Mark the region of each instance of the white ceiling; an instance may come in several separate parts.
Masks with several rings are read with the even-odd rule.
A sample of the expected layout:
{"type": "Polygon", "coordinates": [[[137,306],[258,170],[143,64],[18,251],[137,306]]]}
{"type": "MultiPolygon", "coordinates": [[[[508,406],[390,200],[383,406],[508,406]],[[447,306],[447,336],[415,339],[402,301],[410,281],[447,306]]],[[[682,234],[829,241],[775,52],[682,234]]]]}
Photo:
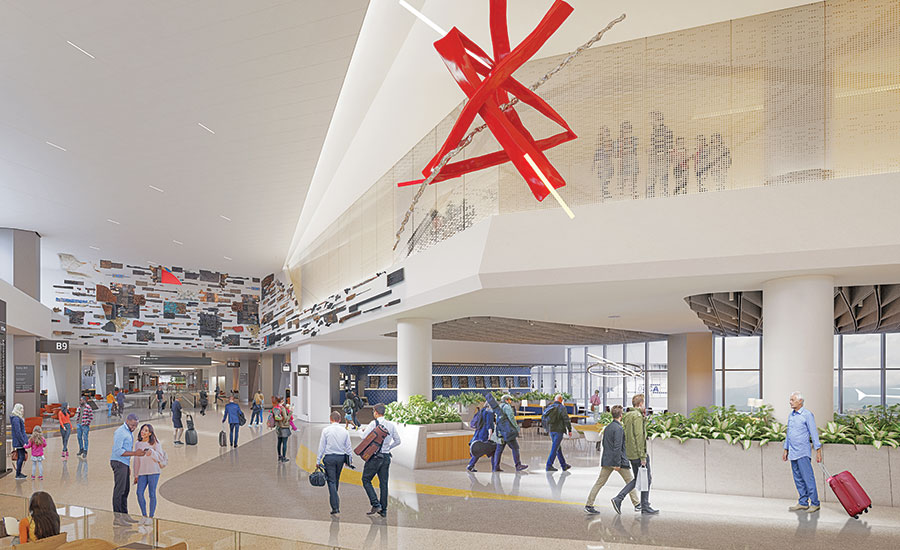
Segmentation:
{"type": "Polygon", "coordinates": [[[54,261],[55,252],[71,252],[83,260],[104,258],[136,263],[150,261],[257,276],[280,268],[299,216],[367,8],[368,0],[216,0],[132,2],[105,0],[62,2],[35,0],[0,0],[0,226],[34,230],[43,235],[44,261],[54,261]],[[94,60],[66,42],[70,41],[94,56],[94,60]]]}

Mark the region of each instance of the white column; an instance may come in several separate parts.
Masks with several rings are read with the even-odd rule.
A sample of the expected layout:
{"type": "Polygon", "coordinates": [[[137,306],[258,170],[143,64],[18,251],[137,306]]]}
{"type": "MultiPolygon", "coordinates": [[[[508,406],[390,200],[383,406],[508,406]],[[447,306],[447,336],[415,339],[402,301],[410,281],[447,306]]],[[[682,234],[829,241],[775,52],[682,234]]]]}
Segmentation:
{"type": "MultiPolygon", "coordinates": [[[[702,333],[690,333],[669,335],[667,340],[668,378],[668,411],[688,415],[694,408],[702,406],[708,407],[714,404],[714,374],[712,354],[713,335],[709,332],[702,333]]],[[[650,406],[657,410],[651,398],[650,406]]]]}
{"type": "Polygon", "coordinates": [[[397,321],[398,401],[406,401],[412,395],[422,395],[430,400],[432,396],[432,321],[428,319],[402,319],[397,321]]]}
{"type": "Polygon", "coordinates": [[[768,281],[763,286],[763,400],[774,406],[776,419],[783,424],[788,418],[790,393],[800,391],[805,399],[805,406],[815,415],[818,426],[822,426],[833,418],[834,312],[833,308],[834,284],[832,276],[801,276],[768,281]]]}
{"type": "Polygon", "coordinates": [[[59,403],[68,402],[72,408],[78,403],[81,389],[81,350],[72,349],[66,354],[48,354],[48,372],[47,377],[48,403],[59,403]]]}

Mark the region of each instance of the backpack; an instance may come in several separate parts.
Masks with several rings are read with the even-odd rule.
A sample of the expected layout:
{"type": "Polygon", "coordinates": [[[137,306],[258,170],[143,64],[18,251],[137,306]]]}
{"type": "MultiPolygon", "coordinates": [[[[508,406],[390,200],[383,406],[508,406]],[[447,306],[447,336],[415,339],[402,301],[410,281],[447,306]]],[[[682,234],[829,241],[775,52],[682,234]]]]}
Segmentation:
{"type": "Polygon", "coordinates": [[[356,406],[356,409],[359,410],[363,409],[364,406],[362,401],[360,397],[358,395],[354,397],[354,402],[356,406]]]}
{"type": "Polygon", "coordinates": [[[484,419],[484,410],[479,410],[473,417],[470,423],[470,427],[476,431],[482,428],[484,419]]]}
{"type": "Polygon", "coordinates": [[[508,442],[517,438],[518,434],[518,430],[501,407],[499,410],[495,411],[496,421],[496,430],[503,442],[508,442]]]}

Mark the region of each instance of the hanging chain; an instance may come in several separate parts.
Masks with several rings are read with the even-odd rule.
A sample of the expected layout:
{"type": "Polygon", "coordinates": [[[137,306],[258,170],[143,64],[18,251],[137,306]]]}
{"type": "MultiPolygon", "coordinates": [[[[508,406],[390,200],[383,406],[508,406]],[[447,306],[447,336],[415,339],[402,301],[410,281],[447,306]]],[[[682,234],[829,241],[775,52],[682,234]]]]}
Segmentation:
{"type": "MultiPolygon", "coordinates": [[[[417,204],[428,185],[432,183],[449,161],[466,147],[471,144],[475,136],[486,128],[488,124],[482,124],[467,134],[454,149],[445,154],[426,179],[421,183],[403,220],[395,236],[395,241],[392,250],[396,250],[404,230],[412,215],[417,204]]],[[[603,29],[596,34],[588,41],[572,52],[555,67],[530,86],[530,90],[535,91],[546,82],[575,59],[579,55],[601,39],[603,35],[615,25],[624,20],[627,15],[624,14],[613,20],[603,29]]],[[[501,112],[508,110],[519,102],[519,98],[515,97],[500,107],[501,112]]]]}

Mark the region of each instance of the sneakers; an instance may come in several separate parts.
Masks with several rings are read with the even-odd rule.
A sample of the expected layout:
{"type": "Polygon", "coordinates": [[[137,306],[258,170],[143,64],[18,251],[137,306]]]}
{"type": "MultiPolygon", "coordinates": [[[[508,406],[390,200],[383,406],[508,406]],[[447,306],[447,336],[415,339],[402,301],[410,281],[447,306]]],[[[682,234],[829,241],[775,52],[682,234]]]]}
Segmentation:
{"type": "Polygon", "coordinates": [[[175,445],[183,445],[183,443],[181,441],[177,440],[172,443],[175,445]]]}
{"type": "Polygon", "coordinates": [[[820,506],[818,505],[812,505],[808,508],[807,512],[811,514],[819,511],[820,510],[820,506]]]}
{"type": "Polygon", "coordinates": [[[17,480],[27,479],[27,476],[22,474],[17,474],[15,477],[16,481],[17,480]]]}
{"type": "Polygon", "coordinates": [[[572,466],[568,464],[567,464],[561,467],[563,471],[568,471],[572,466]]]}
{"type": "Polygon", "coordinates": [[[468,466],[467,465],[466,470],[469,472],[477,472],[477,471],[474,467],[468,466]]]}
{"type": "Polygon", "coordinates": [[[808,505],[804,505],[799,504],[789,507],[789,511],[793,512],[802,511],[806,511],[810,508],[809,507],[808,505]]]}
{"type": "Polygon", "coordinates": [[[31,480],[35,480],[35,476],[33,474],[31,477],[31,480]]]}
{"type": "Polygon", "coordinates": [[[522,471],[528,468],[528,465],[522,464],[520,464],[515,467],[516,471],[522,471]]]}
{"type": "Polygon", "coordinates": [[[595,515],[601,513],[592,505],[586,505],[584,508],[585,513],[592,515],[595,515]]]}
{"type": "Polygon", "coordinates": [[[382,510],[380,506],[372,506],[370,511],[366,513],[366,515],[371,516],[378,514],[380,514],[382,510]]]}
{"type": "Polygon", "coordinates": [[[617,498],[614,498],[610,500],[614,509],[617,514],[621,514],[621,501],[616,499],[617,498]]]}
{"type": "Polygon", "coordinates": [[[554,472],[558,471],[558,469],[552,466],[548,466],[546,469],[547,472],[554,472]]]}
{"type": "Polygon", "coordinates": [[[43,476],[41,474],[39,477],[38,475],[38,480],[43,480],[43,476]]]}
{"type": "Polygon", "coordinates": [[[641,511],[641,504],[636,504],[634,507],[634,511],[637,513],[641,511]]]}

